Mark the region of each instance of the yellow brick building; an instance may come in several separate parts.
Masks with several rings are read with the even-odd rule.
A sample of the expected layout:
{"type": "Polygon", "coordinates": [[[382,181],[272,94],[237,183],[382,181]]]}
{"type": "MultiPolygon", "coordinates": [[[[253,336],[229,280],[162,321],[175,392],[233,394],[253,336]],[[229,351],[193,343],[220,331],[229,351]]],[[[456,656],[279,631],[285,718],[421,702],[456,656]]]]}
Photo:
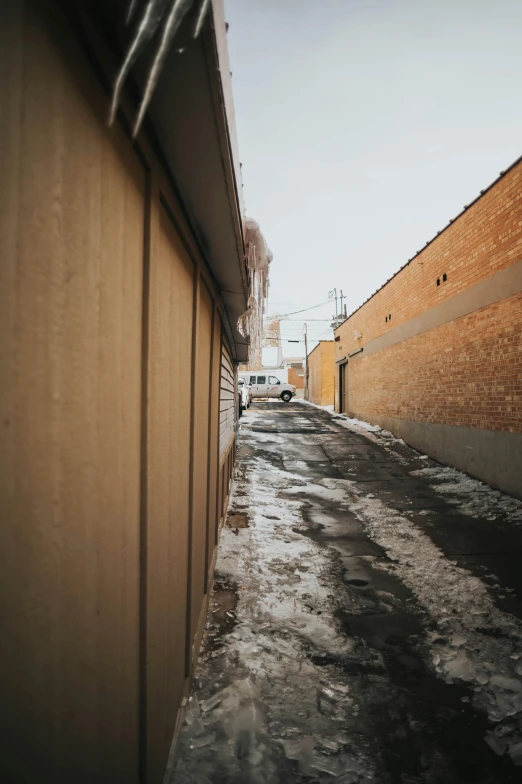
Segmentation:
{"type": "Polygon", "coordinates": [[[334,403],[334,340],[322,340],[318,344],[307,357],[308,368],[309,372],[308,385],[308,399],[315,404],[327,406],[334,403]]]}

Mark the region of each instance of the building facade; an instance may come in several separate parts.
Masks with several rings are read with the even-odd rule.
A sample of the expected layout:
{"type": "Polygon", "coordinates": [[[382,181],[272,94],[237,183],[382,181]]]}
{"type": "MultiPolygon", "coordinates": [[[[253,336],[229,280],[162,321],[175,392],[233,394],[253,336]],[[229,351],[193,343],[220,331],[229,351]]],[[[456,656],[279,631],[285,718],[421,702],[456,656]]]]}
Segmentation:
{"type": "Polygon", "coordinates": [[[1,480],[0,610],[2,634],[0,674],[2,743],[0,775],[4,782],[159,784],[163,778],[199,650],[218,538],[233,476],[236,364],[247,359],[248,340],[237,329],[237,320],[247,307],[250,273],[245,263],[242,203],[222,5],[213,0],[198,39],[193,39],[197,2],[184,20],[176,48],[169,54],[138,137],[131,139],[131,128],[147,76],[138,61],[133,69],[114,125],[106,123],[112,89],[125,47],[122,2],[64,4],[53,0],[21,2],[3,2],[0,12],[0,129],[2,205],[0,212],[1,480]]]}
{"type": "Polygon", "coordinates": [[[307,358],[308,374],[308,399],[315,404],[323,406],[332,406],[334,403],[334,340],[321,340],[310,353],[307,358]]]}
{"type": "Polygon", "coordinates": [[[522,498],[522,162],[520,158],[378,291],[335,330],[335,409],[384,427],[425,453],[522,498]]]}
{"type": "Polygon", "coordinates": [[[296,387],[297,393],[297,397],[304,397],[305,375],[304,360],[284,360],[284,366],[287,372],[288,383],[292,384],[296,387]]]}

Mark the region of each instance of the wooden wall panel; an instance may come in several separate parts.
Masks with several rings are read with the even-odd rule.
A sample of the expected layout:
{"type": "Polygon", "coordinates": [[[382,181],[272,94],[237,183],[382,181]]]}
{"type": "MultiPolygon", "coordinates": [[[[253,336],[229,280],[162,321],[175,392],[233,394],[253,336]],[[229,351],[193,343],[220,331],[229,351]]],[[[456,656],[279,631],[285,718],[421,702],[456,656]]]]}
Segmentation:
{"type": "Polygon", "coordinates": [[[226,452],[233,438],[236,413],[235,408],[235,393],[234,370],[230,353],[224,341],[222,341],[221,366],[220,393],[220,421],[219,444],[220,457],[226,452]]]}
{"type": "Polygon", "coordinates": [[[150,782],[160,781],[171,742],[185,675],[185,634],[187,619],[190,443],[191,378],[193,314],[194,266],[187,254],[167,212],[161,207],[158,221],[153,220],[151,233],[158,232],[158,242],[152,242],[150,266],[149,335],[149,375],[147,489],[147,598],[146,605],[147,627],[147,765],[150,782]]]}
{"type": "Polygon", "coordinates": [[[1,24],[0,158],[2,169],[2,208],[0,212],[0,312],[5,316],[0,337],[2,377],[0,462],[1,484],[0,608],[2,635],[0,681],[3,714],[1,772],[3,781],[135,782],[137,778],[138,683],[138,584],[142,277],[145,175],[126,137],[117,129],[110,133],[106,129],[106,98],[97,88],[76,45],[37,10],[45,5],[12,3],[1,24]]]}
{"type": "Polygon", "coordinates": [[[212,368],[210,392],[210,432],[209,455],[209,484],[208,507],[208,563],[211,564],[217,542],[218,524],[218,500],[217,496],[218,476],[219,445],[220,377],[221,347],[221,319],[216,309],[214,316],[213,338],[212,349],[212,368]]]}
{"type": "Polygon", "coordinates": [[[208,478],[210,365],[212,342],[212,326],[213,310],[211,294],[201,278],[199,284],[196,335],[196,383],[194,393],[194,406],[193,483],[191,542],[191,586],[190,603],[191,609],[190,632],[190,646],[194,642],[203,605],[206,583],[208,540],[208,478]]]}
{"type": "Polygon", "coordinates": [[[170,214],[161,205],[159,189],[160,167],[146,144],[140,149],[149,166],[143,166],[121,128],[106,128],[107,96],[101,91],[80,44],[52,2],[10,2],[0,27],[0,259],[0,588],[2,731],[1,781],[88,784],[132,784],[161,782],[189,665],[188,656],[201,620],[220,512],[228,493],[235,415],[232,364],[227,351],[228,372],[221,374],[221,321],[193,242],[190,259],[170,214]],[[218,472],[220,420],[223,427],[222,472],[218,472]],[[200,275],[195,323],[195,275],[200,275]],[[194,357],[196,385],[191,387],[194,357]]]}

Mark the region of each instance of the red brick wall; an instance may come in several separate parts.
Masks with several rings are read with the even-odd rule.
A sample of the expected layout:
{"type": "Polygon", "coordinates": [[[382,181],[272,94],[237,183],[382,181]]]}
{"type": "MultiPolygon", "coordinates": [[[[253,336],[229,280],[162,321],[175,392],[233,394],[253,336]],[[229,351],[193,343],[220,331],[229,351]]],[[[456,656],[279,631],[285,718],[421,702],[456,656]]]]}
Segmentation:
{"type": "Polygon", "coordinates": [[[522,297],[521,293],[370,355],[349,362],[349,411],[365,421],[377,416],[384,416],[522,433],[522,297]]]}
{"type": "Polygon", "coordinates": [[[298,369],[290,367],[288,369],[288,383],[294,385],[298,389],[304,389],[304,369],[298,369]]]}
{"type": "MultiPolygon", "coordinates": [[[[349,360],[348,385],[348,408],[350,413],[370,421],[375,416],[392,417],[516,432],[522,432],[522,297],[520,293],[364,357],[364,353],[349,360]]],[[[522,259],[522,162],[512,169],[377,293],[336,330],[335,358],[340,359],[381,335],[522,259]],[[441,280],[445,272],[448,281],[441,280]]]]}
{"type": "Polygon", "coordinates": [[[519,163],[450,226],[345,322],[335,332],[341,338],[335,353],[338,358],[461,291],[511,264],[522,256],[522,163],[519,163]],[[354,339],[354,330],[362,334],[362,338],[354,339]],[[448,278],[445,283],[441,279],[445,272],[448,278]],[[389,314],[392,318],[388,323],[384,320],[389,314]],[[435,285],[438,277],[441,281],[440,286],[435,285]]]}

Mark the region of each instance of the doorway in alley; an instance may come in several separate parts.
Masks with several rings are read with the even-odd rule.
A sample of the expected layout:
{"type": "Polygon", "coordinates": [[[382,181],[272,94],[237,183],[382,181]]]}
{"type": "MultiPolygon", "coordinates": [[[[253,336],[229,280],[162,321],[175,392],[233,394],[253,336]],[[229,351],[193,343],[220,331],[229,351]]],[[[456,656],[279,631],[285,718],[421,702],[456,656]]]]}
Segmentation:
{"type": "Polygon", "coordinates": [[[339,399],[340,413],[348,413],[348,363],[345,362],[339,366],[339,399]]]}

